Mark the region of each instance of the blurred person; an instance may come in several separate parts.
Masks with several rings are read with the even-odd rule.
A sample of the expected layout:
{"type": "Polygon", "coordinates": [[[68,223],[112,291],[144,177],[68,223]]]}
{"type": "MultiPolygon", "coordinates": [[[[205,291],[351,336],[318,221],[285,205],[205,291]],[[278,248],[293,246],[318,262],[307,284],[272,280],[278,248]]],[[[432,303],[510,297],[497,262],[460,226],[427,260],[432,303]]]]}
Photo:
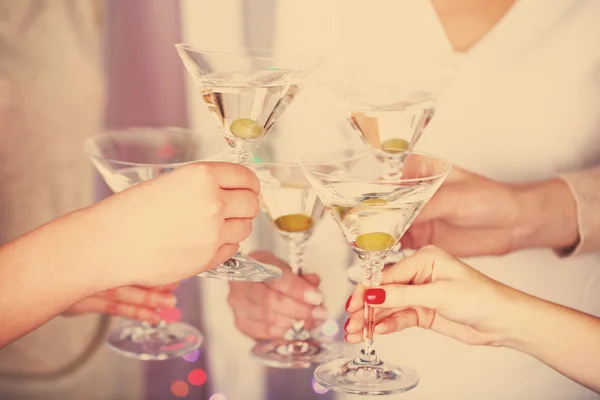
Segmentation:
{"type": "MultiPolygon", "coordinates": [[[[101,40],[104,17],[104,1],[0,0],[0,155],[3,161],[0,171],[0,244],[4,244],[57,217],[93,203],[93,169],[83,149],[84,138],[102,128],[104,119],[105,81],[102,70],[101,40]]],[[[126,287],[99,294],[86,299],[23,338],[0,350],[0,398],[30,399],[42,396],[48,399],[80,398],[97,399],[135,399],[142,395],[142,372],[139,362],[125,359],[103,345],[112,320],[107,313],[153,321],[158,317],[154,309],[157,303],[165,305],[174,304],[175,298],[170,292],[174,286],[164,288],[126,287]]]]}
{"type": "Polygon", "coordinates": [[[347,311],[351,314],[345,325],[346,340],[351,343],[361,343],[364,324],[364,302],[376,308],[374,331],[379,334],[387,334],[404,330],[409,327],[418,327],[436,332],[470,345],[479,345],[511,348],[533,356],[562,374],[600,394],[600,318],[532,296],[509,287],[484,275],[436,247],[427,246],[386,270],[382,275],[381,287],[366,289],[359,284],[348,302],[347,311]]]}
{"type": "Polygon", "coordinates": [[[495,181],[455,167],[450,176],[423,210],[401,240],[404,249],[417,249],[430,244],[436,245],[454,256],[465,257],[488,255],[502,255],[526,249],[543,248],[553,249],[560,257],[581,253],[600,252],[600,166],[563,174],[554,178],[538,182],[517,184],[495,181]]]}
{"type": "MultiPolygon", "coordinates": [[[[392,63],[396,54],[434,55],[453,50],[461,73],[415,149],[438,155],[469,172],[462,175],[464,185],[447,182],[404,241],[407,247],[417,247],[433,239],[445,248],[455,247],[457,255],[468,257],[465,261],[486,275],[525,293],[596,316],[600,315],[600,257],[591,241],[590,227],[595,215],[586,204],[597,204],[590,195],[598,185],[594,166],[600,162],[600,88],[599,84],[600,51],[595,42],[600,33],[600,3],[590,0],[567,0],[559,2],[498,0],[487,2],[474,0],[387,2],[347,2],[338,6],[340,36],[348,32],[348,40],[335,49],[353,58],[346,63],[392,63]],[[486,221],[501,224],[518,221],[520,237],[501,242],[498,228],[479,225],[453,236],[435,236],[437,227],[456,220],[455,215],[480,223],[483,215],[495,217],[486,221]],[[519,186],[527,193],[524,209],[507,194],[506,188],[519,186]],[[536,198],[542,200],[543,210],[531,211],[536,198]],[[474,235],[478,240],[467,248],[474,235]],[[452,215],[440,211],[452,209],[452,215]]],[[[402,338],[378,337],[377,350],[389,362],[410,365],[417,370],[422,380],[416,388],[396,397],[404,399],[458,398],[465,399],[597,399],[599,395],[565,377],[543,363],[507,348],[472,347],[421,330],[402,332],[402,338]]],[[[320,92],[304,93],[279,122],[279,130],[295,138],[294,151],[310,151],[323,137],[310,137],[308,126],[331,126],[338,114],[327,110],[320,92]]],[[[242,322],[238,327],[249,335],[276,336],[278,330],[269,331],[268,326],[252,327],[242,318],[252,305],[237,303],[233,311],[242,322]]],[[[292,11],[280,24],[281,44],[298,33],[285,25],[295,17],[292,11]]],[[[340,281],[320,283],[324,299],[341,288],[340,281]]],[[[277,316],[276,305],[266,302],[258,313],[277,316]]],[[[248,288],[231,285],[231,296],[243,296],[248,288]]],[[[345,258],[328,264],[327,271],[344,267],[345,258]]],[[[272,326],[286,326],[288,315],[270,321],[272,326]]],[[[333,226],[325,243],[329,245],[336,239],[333,226]]],[[[303,308],[316,306],[291,295],[303,308]]],[[[333,71],[344,66],[344,62],[328,66],[333,71]]],[[[328,251],[309,247],[307,253],[328,251]]],[[[338,399],[354,398],[339,393],[338,399]]],[[[278,290],[275,282],[268,290],[278,290]]],[[[296,283],[297,287],[307,287],[305,283],[296,283]]]]}
{"type": "MultiPolygon", "coordinates": [[[[32,330],[69,307],[74,311],[96,294],[127,286],[139,303],[162,305],[156,294],[145,294],[134,285],[145,285],[160,288],[205,271],[225,261],[237,251],[239,245],[251,232],[253,219],[258,213],[259,181],[248,168],[232,163],[212,162],[190,164],[148,182],[144,182],[93,205],[58,218],[0,247],[0,312],[9,323],[0,331],[0,347],[32,330]],[[143,296],[150,297],[144,302],[143,296]]],[[[106,308],[115,310],[127,306],[116,304],[106,308]]],[[[102,300],[102,296],[95,296],[96,303],[102,300]]]]}

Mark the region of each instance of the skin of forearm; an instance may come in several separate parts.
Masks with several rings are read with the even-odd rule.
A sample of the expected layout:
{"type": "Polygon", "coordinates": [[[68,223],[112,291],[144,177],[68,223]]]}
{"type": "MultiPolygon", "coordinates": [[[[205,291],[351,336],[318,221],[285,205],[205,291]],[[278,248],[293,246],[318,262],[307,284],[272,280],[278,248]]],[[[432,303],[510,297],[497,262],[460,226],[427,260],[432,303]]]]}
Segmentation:
{"type": "Polygon", "coordinates": [[[576,202],[568,186],[560,178],[547,181],[514,187],[517,198],[521,207],[518,226],[514,230],[513,236],[514,250],[530,248],[551,248],[557,250],[564,250],[574,247],[579,239],[576,202]]]}
{"type": "Polygon", "coordinates": [[[76,212],[38,228],[0,248],[0,313],[4,321],[0,334],[0,348],[42,325],[74,304],[95,293],[107,289],[108,284],[100,271],[87,268],[85,255],[94,239],[90,233],[86,233],[85,220],[80,212],[76,212]]]}
{"type": "Polygon", "coordinates": [[[504,334],[499,344],[528,354],[538,359],[569,378],[595,391],[600,393],[600,318],[595,317],[575,310],[523,294],[519,294],[519,300],[513,302],[512,312],[506,314],[510,320],[504,325],[511,327],[504,334]]]}

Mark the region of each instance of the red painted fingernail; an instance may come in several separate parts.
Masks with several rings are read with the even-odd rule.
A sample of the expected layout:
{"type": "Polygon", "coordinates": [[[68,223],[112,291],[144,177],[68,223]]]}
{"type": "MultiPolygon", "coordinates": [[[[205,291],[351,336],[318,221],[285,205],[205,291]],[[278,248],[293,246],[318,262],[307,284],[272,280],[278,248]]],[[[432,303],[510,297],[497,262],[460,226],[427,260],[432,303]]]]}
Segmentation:
{"type": "Polygon", "coordinates": [[[347,312],[352,299],[352,296],[350,296],[347,300],[345,307],[345,309],[347,312]]]}
{"type": "Polygon", "coordinates": [[[348,337],[347,333],[344,337],[344,341],[348,342],[347,337],[348,337]]]}
{"type": "Polygon", "coordinates": [[[344,326],[344,329],[347,333],[347,328],[350,322],[350,318],[349,320],[348,318],[344,326]]]}
{"type": "Polygon", "coordinates": [[[365,295],[366,302],[369,304],[374,304],[376,305],[381,304],[385,301],[386,297],[386,293],[384,289],[378,288],[373,288],[371,289],[367,289],[365,295]]]}

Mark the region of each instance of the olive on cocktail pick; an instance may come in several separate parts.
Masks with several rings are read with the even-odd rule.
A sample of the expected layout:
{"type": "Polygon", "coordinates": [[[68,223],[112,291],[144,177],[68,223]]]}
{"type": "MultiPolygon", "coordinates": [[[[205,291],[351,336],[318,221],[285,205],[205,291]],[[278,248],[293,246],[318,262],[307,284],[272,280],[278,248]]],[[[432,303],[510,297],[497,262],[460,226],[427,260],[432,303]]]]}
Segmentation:
{"type": "Polygon", "coordinates": [[[370,233],[365,233],[358,236],[355,241],[355,245],[360,249],[366,251],[382,251],[386,250],[390,248],[394,245],[394,238],[390,234],[382,232],[368,232],[370,233]]]}
{"type": "Polygon", "coordinates": [[[264,129],[261,125],[254,121],[250,119],[241,118],[232,122],[229,128],[231,133],[236,137],[242,139],[260,139],[264,134],[264,129]]]}
{"type": "Polygon", "coordinates": [[[407,140],[400,138],[392,138],[394,139],[389,139],[383,142],[380,147],[382,151],[389,153],[400,153],[406,151],[409,147],[409,143],[407,140]]]}
{"type": "Polygon", "coordinates": [[[274,222],[278,229],[285,232],[295,233],[298,232],[303,232],[307,231],[311,229],[313,225],[313,221],[311,217],[303,214],[288,214],[277,218],[274,222]]]}

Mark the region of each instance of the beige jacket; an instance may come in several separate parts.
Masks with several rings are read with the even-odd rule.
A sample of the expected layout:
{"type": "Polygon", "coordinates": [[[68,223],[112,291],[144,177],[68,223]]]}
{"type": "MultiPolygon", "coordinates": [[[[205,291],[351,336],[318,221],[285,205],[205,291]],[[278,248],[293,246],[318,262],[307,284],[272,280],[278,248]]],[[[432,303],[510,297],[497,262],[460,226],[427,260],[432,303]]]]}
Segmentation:
{"type": "MultiPolygon", "coordinates": [[[[0,0],[0,245],[58,216],[90,204],[93,200],[93,170],[82,148],[84,139],[101,127],[103,118],[104,90],[100,56],[100,34],[101,2],[88,0],[0,0]]],[[[0,399],[79,399],[118,400],[139,398],[141,377],[139,363],[115,354],[104,345],[105,334],[111,319],[95,315],[79,317],[58,317],[39,329],[0,351],[0,399]]]]}
{"type": "Polygon", "coordinates": [[[577,206],[577,212],[580,240],[578,244],[573,251],[567,255],[574,255],[589,252],[600,252],[600,166],[594,168],[575,172],[562,174],[560,177],[567,183],[575,199],[577,206]]]}

